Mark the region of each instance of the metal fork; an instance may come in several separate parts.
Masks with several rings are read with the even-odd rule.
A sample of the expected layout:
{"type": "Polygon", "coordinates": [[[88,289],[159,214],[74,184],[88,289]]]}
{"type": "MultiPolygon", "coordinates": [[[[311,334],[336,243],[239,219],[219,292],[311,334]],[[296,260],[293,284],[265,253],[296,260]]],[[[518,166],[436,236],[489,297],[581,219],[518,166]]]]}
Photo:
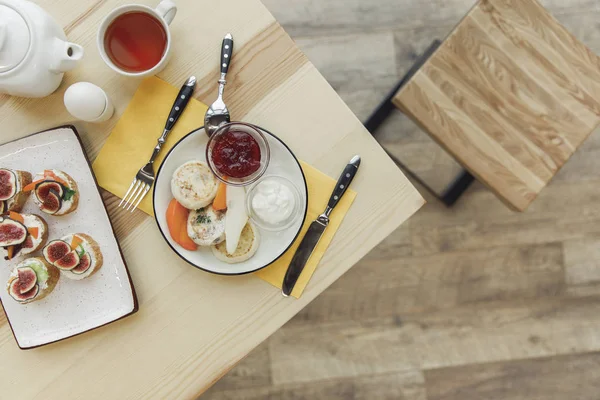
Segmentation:
{"type": "Polygon", "coordinates": [[[184,83],[175,100],[165,125],[164,131],[160,137],[147,164],[140,169],[137,173],[125,195],[117,206],[132,212],[136,209],[142,200],[149,191],[155,180],[155,176],[153,164],[170,132],[187,105],[194,91],[196,84],[196,78],[192,76],[184,83]]]}

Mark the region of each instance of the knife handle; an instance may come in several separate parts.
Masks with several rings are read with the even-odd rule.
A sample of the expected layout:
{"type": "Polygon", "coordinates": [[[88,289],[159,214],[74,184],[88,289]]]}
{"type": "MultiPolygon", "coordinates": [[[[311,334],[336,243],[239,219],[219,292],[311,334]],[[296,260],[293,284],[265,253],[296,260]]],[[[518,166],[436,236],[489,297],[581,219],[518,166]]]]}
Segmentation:
{"type": "Polygon", "coordinates": [[[344,169],[338,180],[331,196],[328,203],[328,207],[329,213],[336,206],[348,188],[355,176],[358,170],[361,160],[360,156],[356,155],[350,161],[344,169]]]}

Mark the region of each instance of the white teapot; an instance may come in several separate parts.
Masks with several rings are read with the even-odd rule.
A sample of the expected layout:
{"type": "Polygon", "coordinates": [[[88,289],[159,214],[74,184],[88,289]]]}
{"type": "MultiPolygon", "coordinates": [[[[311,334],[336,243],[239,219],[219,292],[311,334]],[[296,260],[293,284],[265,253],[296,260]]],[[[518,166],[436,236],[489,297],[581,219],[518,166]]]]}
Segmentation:
{"type": "Polygon", "coordinates": [[[55,91],[61,83],[64,72],[74,68],[83,55],[83,48],[79,45],[68,42],[60,25],[38,5],[26,0],[0,0],[0,93],[26,97],[44,97],[55,91]]]}

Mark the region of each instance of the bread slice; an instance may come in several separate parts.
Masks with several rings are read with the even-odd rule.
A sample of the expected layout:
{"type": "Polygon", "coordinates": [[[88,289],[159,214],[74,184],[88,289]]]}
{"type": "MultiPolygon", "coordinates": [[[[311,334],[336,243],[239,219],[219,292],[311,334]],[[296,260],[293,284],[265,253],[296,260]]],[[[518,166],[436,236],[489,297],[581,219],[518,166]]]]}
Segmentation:
{"type": "Polygon", "coordinates": [[[19,301],[20,304],[26,304],[43,299],[53,291],[59,281],[60,273],[57,268],[50,264],[42,257],[33,257],[28,259],[24,260],[15,267],[12,272],[7,283],[7,288],[10,296],[10,287],[13,281],[18,280],[18,268],[29,266],[32,260],[34,260],[47,272],[48,276],[44,289],[38,282],[39,290],[38,294],[34,298],[23,301],[19,301]]]}
{"type": "Polygon", "coordinates": [[[59,172],[58,176],[64,179],[68,183],[68,187],[75,192],[70,203],[69,207],[64,207],[64,202],[62,207],[55,215],[66,215],[73,212],[77,209],[79,201],[80,195],[79,189],[77,184],[73,178],[65,172],[61,171],[56,171],[59,172]]]}
{"type": "Polygon", "coordinates": [[[84,239],[90,246],[92,254],[95,260],[95,264],[93,272],[88,276],[91,276],[97,272],[103,265],[103,256],[98,243],[90,236],[82,233],[75,234],[84,239]]]}
{"type": "Polygon", "coordinates": [[[13,198],[6,200],[6,207],[5,212],[13,211],[16,212],[20,212],[31,193],[30,190],[26,192],[22,190],[25,186],[29,185],[32,181],[32,176],[30,172],[16,170],[12,172],[14,172],[16,176],[17,180],[17,192],[13,198]]]}
{"type": "Polygon", "coordinates": [[[38,227],[39,230],[37,239],[32,238],[35,247],[29,248],[25,248],[20,251],[18,255],[25,255],[33,253],[43,248],[47,241],[48,237],[48,226],[45,220],[41,216],[34,214],[22,214],[24,220],[24,224],[27,228],[38,227]]]}
{"type": "MultiPolygon", "coordinates": [[[[34,227],[38,227],[38,237],[36,238],[30,237],[30,233],[27,234],[27,240],[32,240],[33,247],[25,248],[23,244],[15,245],[14,252],[12,259],[20,256],[24,256],[35,252],[43,248],[48,238],[48,226],[45,220],[37,214],[20,214],[23,219],[23,224],[28,229],[34,227]]],[[[8,247],[1,247],[1,251],[5,259],[8,259],[8,247]]]]}
{"type": "Polygon", "coordinates": [[[71,271],[65,270],[61,270],[61,273],[67,278],[74,280],[80,280],[88,278],[96,273],[103,265],[103,256],[99,244],[89,235],[82,233],[78,233],[72,234],[63,237],[60,239],[71,245],[74,236],[77,236],[83,240],[82,244],[86,252],[88,252],[92,261],[92,264],[86,272],[82,274],[77,274],[71,271]]]}
{"type": "Polygon", "coordinates": [[[36,301],[40,300],[44,298],[53,291],[58,282],[60,277],[60,273],[58,269],[52,265],[48,263],[43,257],[33,257],[37,260],[42,262],[46,268],[49,276],[47,282],[47,289],[41,290],[34,300],[36,301]]]}
{"type": "MultiPolygon", "coordinates": [[[[63,186],[75,192],[69,201],[63,200],[61,207],[57,212],[51,215],[57,216],[61,216],[69,214],[73,212],[77,209],[79,201],[80,195],[78,186],[76,182],[70,175],[63,171],[52,169],[51,172],[64,182],[63,186]]],[[[50,177],[46,177],[44,173],[38,173],[34,178],[35,181],[48,180],[54,180],[50,177]]],[[[42,206],[40,202],[36,195],[33,196],[35,202],[38,206],[42,206]]]]}
{"type": "Polygon", "coordinates": [[[260,236],[258,230],[253,223],[248,222],[244,227],[241,233],[237,248],[233,254],[229,254],[227,251],[226,241],[211,247],[213,253],[216,258],[224,262],[232,264],[243,262],[251,258],[256,252],[260,243],[260,236]]]}

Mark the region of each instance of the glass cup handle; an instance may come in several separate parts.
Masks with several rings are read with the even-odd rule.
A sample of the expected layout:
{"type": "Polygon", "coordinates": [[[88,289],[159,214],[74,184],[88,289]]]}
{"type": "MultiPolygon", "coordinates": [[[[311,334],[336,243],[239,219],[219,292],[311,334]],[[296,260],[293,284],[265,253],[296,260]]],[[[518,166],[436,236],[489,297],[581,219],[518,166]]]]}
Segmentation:
{"type": "Polygon", "coordinates": [[[177,7],[175,3],[171,0],[162,0],[158,5],[155,10],[166,22],[169,26],[177,14],[177,7]]]}

